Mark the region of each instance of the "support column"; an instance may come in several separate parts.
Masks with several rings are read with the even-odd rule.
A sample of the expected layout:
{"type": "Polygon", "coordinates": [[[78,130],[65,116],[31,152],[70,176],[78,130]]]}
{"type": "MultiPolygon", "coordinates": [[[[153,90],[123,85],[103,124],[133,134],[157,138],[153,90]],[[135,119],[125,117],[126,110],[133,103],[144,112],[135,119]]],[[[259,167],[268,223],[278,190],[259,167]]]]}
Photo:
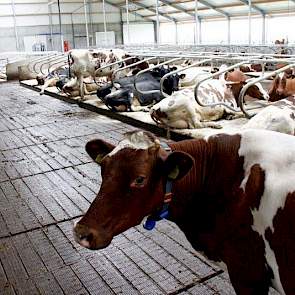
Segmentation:
{"type": "Polygon", "coordinates": [[[61,52],[64,52],[63,39],[62,33],[61,20],[60,2],[60,0],[56,0],[59,2],[57,2],[58,4],[58,8],[59,22],[59,26],[60,42],[60,46],[61,52]]]}
{"type": "Polygon", "coordinates": [[[202,44],[202,32],[201,34],[202,24],[201,19],[199,19],[199,44],[202,44]]]}
{"type": "Polygon", "coordinates": [[[266,41],[266,17],[264,13],[262,16],[262,44],[265,45],[266,41]]]}
{"type": "Polygon", "coordinates": [[[12,0],[11,4],[12,4],[13,20],[14,25],[14,29],[16,44],[16,50],[19,51],[20,49],[18,37],[17,27],[16,20],[15,5],[15,4],[14,0],[12,0]]]}
{"type": "MultiPolygon", "coordinates": [[[[105,0],[102,0],[103,8],[103,13],[104,29],[104,33],[105,41],[107,44],[107,34],[106,21],[106,17],[105,4],[105,0]]],[[[106,43],[105,45],[107,45],[106,43]]]]}
{"type": "Polygon", "coordinates": [[[250,0],[248,0],[249,5],[248,20],[248,43],[250,46],[252,42],[251,33],[252,33],[251,28],[252,30],[251,25],[251,15],[252,1],[250,0]]]}
{"type": "Polygon", "coordinates": [[[174,22],[175,26],[175,43],[177,46],[178,42],[178,27],[177,22],[174,22]]]}
{"type": "Polygon", "coordinates": [[[227,17],[227,26],[228,24],[227,31],[227,42],[229,46],[231,42],[231,21],[230,17],[227,17]]]}
{"type": "Polygon", "coordinates": [[[50,34],[50,38],[51,50],[55,50],[53,48],[53,30],[52,25],[53,27],[52,14],[52,10],[51,5],[48,5],[48,12],[49,22],[50,34]]]}
{"type": "Polygon", "coordinates": [[[88,26],[87,11],[87,2],[88,1],[84,0],[84,14],[85,22],[86,38],[86,45],[88,49],[89,47],[89,37],[88,26]]]}
{"type": "Polygon", "coordinates": [[[160,41],[159,34],[159,0],[156,0],[156,37],[157,35],[156,41],[157,45],[158,45],[160,41]]]}
{"type": "Polygon", "coordinates": [[[195,0],[195,36],[194,40],[195,45],[199,44],[199,23],[198,8],[198,0],[195,0]]]}
{"type": "Polygon", "coordinates": [[[73,44],[73,48],[75,48],[75,33],[74,28],[73,17],[73,13],[71,13],[71,22],[72,34],[73,44]]]}
{"type": "Polygon", "coordinates": [[[130,37],[129,22],[129,2],[130,1],[126,0],[126,20],[127,30],[128,44],[130,44],[130,37]]]}

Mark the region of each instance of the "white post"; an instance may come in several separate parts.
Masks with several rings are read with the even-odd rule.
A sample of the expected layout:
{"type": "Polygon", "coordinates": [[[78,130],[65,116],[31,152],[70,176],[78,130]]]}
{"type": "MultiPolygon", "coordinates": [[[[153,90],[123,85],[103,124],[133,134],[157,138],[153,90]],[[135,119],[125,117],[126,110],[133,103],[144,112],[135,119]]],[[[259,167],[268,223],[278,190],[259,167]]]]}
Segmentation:
{"type": "Polygon", "coordinates": [[[227,36],[227,43],[230,44],[231,42],[231,21],[230,17],[227,17],[227,26],[228,24],[227,33],[228,33],[227,36]]]}
{"type": "Polygon", "coordinates": [[[105,41],[105,45],[109,45],[107,43],[107,36],[106,21],[106,17],[105,4],[105,0],[102,0],[103,8],[103,12],[104,28],[104,33],[105,41]]]}
{"type": "Polygon", "coordinates": [[[248,32],[248,42],[250,46],[252,42],[251,37],[251,11],[252,1],[250,0],[248,0],[249,5],[248,20],[248,27],[249,25],[248,32]]]}
{"type": "Polygon", "coordinates": [[[198,0],[195,0],[195,45],[198,44],[199,44],[199,38],[198,29],[199,25],[197,24],[199,24],[198,13],[198,0]]]}
{"type": "Polygon", "coordinates": [[[48,14],[49,20],[50,32],[50,36],[51,50],[53,50],[53,29],[52,27],[53,23],[52,18],[52,9],[51,5],[48,5],[48,10],[49,16],[48,14]]]}
{"type": "Polygon", "coordinates": [[[126,18],[127,30],[127,34],[128,40],[127,44],[130,43],[130,36],[129,21],[129,2],[130,1],[126,0],[126,18]]]}
{"type": "Polygon", "coordinates": [[[63,39],[62,33],[61,18],[60,4],[60,0],[56,0],[59,2],[57,2],[58,6],[59,23],[59,27],[60,41],[61,52],[64,52],[63,39]]]}
{"type": "Polygon", "coordinates": [[[88,49],[89,47],[89,35],[88,26],[87,11],[87,4],[86,0],[84,0],[84,15],[85,21],[86,37],[86,45],[88,49]]]}
{"type": "Polygon", "coordinates": [[[265,45],[266,41],[266,17],[264,13],[262,16],[262,44],[265,45]]]}
{"type": "Polygon", "coordinates": [[[156,28],[157,44],[161,43],[160,42],[159,37],[159,0],[156,0],[156,28]]]}
{"type": "Polygon", "coordinates": [[[16,48],[18,52],[20,48],[19,47],[18,33],[17,30],[16,20],[15,5],[14,0],[12,0],[12,4],[13,18],[14,28],[16,43],[16,48]]]}
{"type": "Polygon", "coordinates": [[[176,20],[174,23],[175,23],[175,43],[177,46],[178,42],[178,28],[176,20]]]}

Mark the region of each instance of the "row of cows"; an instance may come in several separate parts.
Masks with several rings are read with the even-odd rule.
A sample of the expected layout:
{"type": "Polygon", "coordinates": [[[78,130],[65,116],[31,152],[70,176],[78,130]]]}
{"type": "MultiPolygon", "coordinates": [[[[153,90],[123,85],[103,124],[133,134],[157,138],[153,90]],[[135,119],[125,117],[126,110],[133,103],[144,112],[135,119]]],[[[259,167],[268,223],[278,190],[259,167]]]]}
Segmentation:
{"type": "MultiPolygon", "coordinates": [[[[43,84],[40,94],[43,94],[45,89],[50,86],[56,86],[59,90],[72,97],[79,97],[84,101],[84,96],[95,93],[100,100],[113,111],[149,111],[152,119],[160,126],[179,129],[212,127],[210,128],[221,128],[220,124],[213,122],[222,119],[231,119],[241,117],[241,114],[232,111],[224,106],[206,107],[199,105],[194,97],[194,86],[201,79],[205,78],[215,71],[222,71],[226,65],[214,69],[198,67],[185,68],[194,61],[185,60],[182,64],[154,67],[155,61],[142,61],[137,57],[128,55],[125,51],[119,49],[98,51],[90,50],[72,50],[69,54],[69,63],[67,67],[59,69],[45,78],[37,75],[38,85],[43,84]],[[171,73],[164,81],[163,88],[164,96],[160,91],[160,82],[163,77],[171,73]],[[149,68],[151,70],[137,76],[138,72],[149,68]],[[174,71],[184,69],[179,73],[174,71]]],[[[274,77],[267,92],[259,82],[248,88],[246,94],[246,102],[248,97],[271,102],[272,106],[267,108],[249,121],[245,128],[262,128],[294,134],[293,106],[290,102],[295,91],[294,69],[290,69],[274,77]],[[288,127],[283,127],[287,121],[288,127]],[[287,102],[281,100],[289,98],[287,102]]],[[[222,102],[236,109],[238,108],[238,98],[242,87],[253,80],[246,74],[255,71],[261,71],[263,67],[259,64],[249,64],[220,75],[215,79],[208,79],[200,85],[198,92],[199,99],[204,105],[222,102]]]]}
{"type": "MultiPolygon", "coordinates": [[[[200,139],[195,139],[165,144],[149,132],[137,131],[127,133],[117,146],[102,139],[91,140],[86,145],[86,151],[93,160],[101,166],[102,183],[97,196],[84,216],[74,227],[74,239],[82,246],[92,250],[108,247],[114,237],[131,227],[140,224],[147,215],[148,220],[155,223],[164,217],[176,223],[196,250],[201,251],[210,259],[225,264],[232,284],[237,294],[256,294],[267,295],[271,286],[282,294],[295,294],[294,272],[295,268],[295,223],[293,217],[295,213],[295,140],[293,136],[267,130],[245,130],[232,134],[220,134],[200,139]]],[[[201,70],[190,86],[185,76],[174,73],[175,67],[161,67],[152,69],[137,77],[138,67],[120,77],[114,77],[113,65],[103,68],[106,62],[113,63],[113,51],[101,57],[98,53],[88,52],[83,59],[77,59],[76,51],[70,53],[70,71],[81,99],[88,83],[82,80],[91,77],[89,83],[99,71],[108,70],[107,78],[95,83],[97,96],[114,111],[133,111],[149,106],[152,118],[159,124],[176,128],[220,127],[214,121],[224,117],[232,118],[240,115],[222,106],[203,107],[195,102],[193,85],[197,82],[199,75],[204,77],[210,73],[201,70]],[[160,90],[160,78],[172,72],[163,87],[167,97],[158,92],[143,94],[142,91],[160,90]],[[184,81],[188,84],[182,88],[184,81]],[[138,105],[133,104],[136,98],[138,105]]],[[[252,128],[270,129],[294,135],[295,103],[292,76],[284,72],[272,81],[269,91],[265,91],[260,84],[249,87],[247,95],[257,99],[273,102],[247,123],[252,128]]],[[[201,84],[198,95],[204,103],[223,102],[237,108],[237,99],[242,88],[250,80],[239,68],[201,84]]],[[[65,91],[70,85],[58,86],[65,91]]]]}

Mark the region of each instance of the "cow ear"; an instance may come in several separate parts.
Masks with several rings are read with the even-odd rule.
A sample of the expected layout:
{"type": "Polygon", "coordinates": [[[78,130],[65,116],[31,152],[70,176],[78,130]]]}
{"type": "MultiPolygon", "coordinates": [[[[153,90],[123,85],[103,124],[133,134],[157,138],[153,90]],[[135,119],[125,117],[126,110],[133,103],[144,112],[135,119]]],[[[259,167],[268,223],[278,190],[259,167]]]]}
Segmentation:
{"type": "Polygon", "coordinates": [[[170,153],[165,161],[165,172],[167,173],[168,179],[172,180],[176,180],[180,179],[187,174],[194,164],[194,160],[189,154],[182,152],[177,151],[170,153]]]}
{"type": "Polygon", "coordinates": [[[86,150],[89,155],[93,160],[99,164],[100,164],[103,158],[115,148],[115,146],[100,139],[96,139],[88,142],[87,143],[85,147],[86,150]]]}

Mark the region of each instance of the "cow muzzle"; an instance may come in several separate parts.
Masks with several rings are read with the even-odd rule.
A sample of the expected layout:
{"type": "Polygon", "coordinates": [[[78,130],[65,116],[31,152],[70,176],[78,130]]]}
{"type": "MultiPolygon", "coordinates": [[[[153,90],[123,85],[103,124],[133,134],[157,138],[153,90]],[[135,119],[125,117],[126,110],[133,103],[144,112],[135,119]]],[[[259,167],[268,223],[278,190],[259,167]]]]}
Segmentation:
{"type": "Polygon", "coordinates": [[[160,109],[154,110],[156,109],[152,109],[150,112],[151,117],[157,124],[161,124],[162,123],[162,119],[168,118],[167,117],[167,115],[164,111],[163,113],[160,109]]]}
{"type": "Polygon", "coordinates": [[[77,223],[74,227],[73,232],[75,241],[81,245],[82,246],[91,250],[96,250],[106,248],[111,242],[112,238],[104,238],[105,235],[101,234],[96,230],[85,225],[77,223]]]}

